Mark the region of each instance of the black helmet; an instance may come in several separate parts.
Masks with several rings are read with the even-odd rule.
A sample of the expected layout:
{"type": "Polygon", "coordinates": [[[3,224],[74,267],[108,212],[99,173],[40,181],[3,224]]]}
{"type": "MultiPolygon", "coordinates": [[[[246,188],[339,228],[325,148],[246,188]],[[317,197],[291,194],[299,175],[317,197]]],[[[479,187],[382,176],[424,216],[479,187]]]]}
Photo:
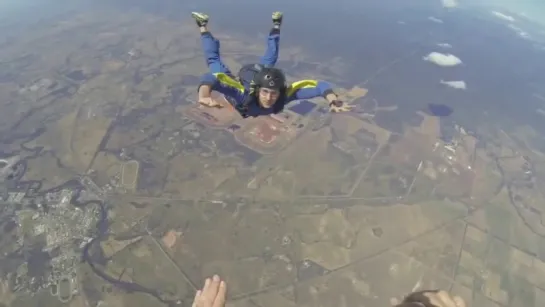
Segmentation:
{"type": "Polygon", "coordinates": [[[286,86],[286,78],[284,74],[280,69],[274,68],[263,68],[256,74],[253,81],[256,87],[275,89],[280,91],[285,90],[286,86]]]}

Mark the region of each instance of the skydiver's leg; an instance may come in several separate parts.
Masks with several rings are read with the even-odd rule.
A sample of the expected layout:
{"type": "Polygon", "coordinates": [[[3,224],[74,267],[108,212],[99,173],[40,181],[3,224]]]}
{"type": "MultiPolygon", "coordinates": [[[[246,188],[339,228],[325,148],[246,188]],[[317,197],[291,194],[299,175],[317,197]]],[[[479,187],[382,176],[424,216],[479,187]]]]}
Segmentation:
{"type": "Polygon", "coordinates": [[[207,65],[211,73],[224,73],[230,75],[232,75],[228,67],[222,62],[220,54],[220,43],[209,31],[207,27],[208,22],[210,18],[205,14],[196,12],[192,12],[192,16],[195,20],[200,30],[201,36],[201,43],[207,65]]]}
{"type": "Polygon", "coordinates": [[[278,59],[279,55],[280,30],[283,14],[280,12],[274,12],[272,15],[273,25],[272,29],[271,29],[267,38],[267,47],[265,53],[260,60],[260,64],[261,64],[267,67],[274,67],[278,59]]]}
{"type": "Polygon", "coordinates": [[[209,31],[201,32],[201,42],[206,62],[208,66],[211,73],[224,73],[229,75],[233,75],[232,74],[227,66],[222,62],[220,54],[220,43],[209,31]]]}

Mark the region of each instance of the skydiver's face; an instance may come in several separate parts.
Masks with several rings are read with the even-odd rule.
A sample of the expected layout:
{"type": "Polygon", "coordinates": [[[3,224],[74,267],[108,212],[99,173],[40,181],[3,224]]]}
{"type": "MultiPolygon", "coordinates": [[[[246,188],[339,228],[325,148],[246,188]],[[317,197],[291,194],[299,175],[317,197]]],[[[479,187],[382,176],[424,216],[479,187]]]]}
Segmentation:
{"type": "Polygon", "coordinates": [[[280,91],[273,89],[264,88],[260,88],[259,91],[259,101],[260,105],[264,108],[270,108],[275,104],[278,99],[280,95],[280,91]]]}

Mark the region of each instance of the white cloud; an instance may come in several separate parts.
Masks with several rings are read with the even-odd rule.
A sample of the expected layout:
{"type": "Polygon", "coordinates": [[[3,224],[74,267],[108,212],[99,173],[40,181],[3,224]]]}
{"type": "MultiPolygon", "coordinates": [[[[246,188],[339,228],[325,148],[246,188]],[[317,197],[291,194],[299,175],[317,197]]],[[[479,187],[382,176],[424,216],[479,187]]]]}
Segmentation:
{"type": "Polygon", "coordinates": [[[514,22],[515,20],[512,16],[506,15],[502,13],[496,11],[492,11],[492,14],[499,18],[503,19],[510,22],[514,22]]]}
{"type": "Polygon", "coordinates": [[[461,64],[462,64],[462,62],[459,58],[452,54],[444,54],[436,52],[431,52],[431,53],[424,57],[423,56],[423,60],[428,61],[440,66],[447,67],[455,66],[461,64]]]}
{"type": "Polygon", "coordinates": [[[517,33],[519,34],[518,35],[523,38],[527,39],[531,39],[531,37],[527,32],[521,31],[517,33]]]}
{"type": "Polygon", "coordinates": [[[447,43],[438,43],[437,46],[444,48],[452,48],[452,45],[451,45],[447,43]]]}
{"type": "Polygon", "coordinates": [[[527,39],[531,39],[530,35],[519,27],[516,26],[512,24],[509,24],[508,27],[514,31],[521,37],[527,39]]]}
{"type": "Polygon", "coordinates": [[[523,31],[522,30],[522,29],[518,27],[513,24],[509,24],[508,27],[513,30],[517,32],[523,31]]]}
{"type": "Polygon", "coordinates": [[[442,0],[443,7],[448,8],[453,8],[458,6],[458,1],[456,0],[442,0]]]}
{"type": "Polygon", "coordinates": [[[448,81],[440,80],[441,84],[443,84],[455,89],[460,89],[465,90],[467,87],[465,81],[462,80],[458,81],[448,81]]]}
{"type": "Polygon", "coordinates": [[[443,23],[443,19],[442,21],[441,19],[440,19],[432,16],[428,17],[428,20],[438,23],[442,23],[441,24],[443,23]]]}

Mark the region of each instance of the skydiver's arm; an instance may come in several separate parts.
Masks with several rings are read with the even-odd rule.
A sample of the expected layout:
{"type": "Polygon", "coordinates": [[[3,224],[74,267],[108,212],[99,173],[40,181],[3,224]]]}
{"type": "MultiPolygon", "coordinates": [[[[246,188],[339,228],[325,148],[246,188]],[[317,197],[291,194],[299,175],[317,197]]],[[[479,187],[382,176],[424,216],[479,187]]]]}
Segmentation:
{"type": "Polygon", "coordinates": [[[338,96],[337,95],[337,94],[332,91],[330,93],[326,94],[325,98],[328,102],[330,104],[334,102],[335,101],[339,100],[338,96]]]}
{"type": "Polygon", "coordinates": [[[318,97],[323,97],[330,103],[335,100],[338,99],[331,86],[328,82],[317,80],[302,80],[293,83],[288,87],[287,92],[287,101],[310,99],[318,97]]]}
{"type": "Polygon", "coordinates": [[[212,87],[211,85],[203,84],[199,85],[198,94],[199,99],[205,98],[209,98],[211,97],[212,87]]]}
{"type": "Polygon", "coordinates": [[[212,74],[210,73],[206,73],[201,77],[201,81],[198,87],[198,95],[199,99],[206,98],[210,98],[212,90],[217,81],[216,77],[212,74]]]}
{"type": "Polygon", "coordinates": [[[214,74],[208,73],[201,77],[201,82],[198,90],[199,94],[199,98],[211,97],[211,92],[215,91],[233,99],[228,99],[228,101],[232,103],[232,101],[240,104],[244,98],[244,87],[238,82],[226,75],[221,73],[214,74]]]}

